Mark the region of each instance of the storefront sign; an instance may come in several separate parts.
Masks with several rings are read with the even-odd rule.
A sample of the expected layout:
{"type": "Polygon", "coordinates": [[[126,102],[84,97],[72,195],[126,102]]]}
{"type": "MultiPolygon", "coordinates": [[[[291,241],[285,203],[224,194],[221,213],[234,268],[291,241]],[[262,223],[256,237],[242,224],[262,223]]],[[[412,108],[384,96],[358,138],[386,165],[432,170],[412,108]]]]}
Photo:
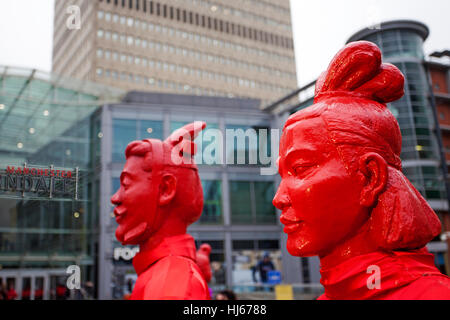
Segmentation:
{"type": "Polygon", "coordinates": [[[132,260],[139,250],[139,247],[132,247],[134,248],[126,247],[117,247],[115,248],[114,249],[114,255],[113,257],[115,261],[123,260],[128,261],[132,260]]]}
{"type": "Polygon", "coordinates": [[[29,193],[50,198],[57,197],[65,197],[70,196],[78,201],[78,192],[79,172],[79,168],[71,169],[56,168],[52,165],[48,167],[34,167],[25,165],[21,167],[9,166],[2,170],[0,168],[0,191],[21,193],[22,197],[29,193]]]}

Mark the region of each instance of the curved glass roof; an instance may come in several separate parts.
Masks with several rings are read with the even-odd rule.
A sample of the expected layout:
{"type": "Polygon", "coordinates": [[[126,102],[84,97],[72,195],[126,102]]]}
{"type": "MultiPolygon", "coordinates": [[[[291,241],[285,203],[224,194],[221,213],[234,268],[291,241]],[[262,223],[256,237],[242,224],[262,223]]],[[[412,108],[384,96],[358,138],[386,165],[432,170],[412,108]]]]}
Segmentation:
{"type": "Polygon", "coordinates": [[[62,138],[63,134],[75,127],[77,123],[92,114],[99,106],[120,101],[125,91],[86,81],[64,78],[33,69],[0,66],[0,162],[19,163],[37,152],[48,144],[62,138]]]}

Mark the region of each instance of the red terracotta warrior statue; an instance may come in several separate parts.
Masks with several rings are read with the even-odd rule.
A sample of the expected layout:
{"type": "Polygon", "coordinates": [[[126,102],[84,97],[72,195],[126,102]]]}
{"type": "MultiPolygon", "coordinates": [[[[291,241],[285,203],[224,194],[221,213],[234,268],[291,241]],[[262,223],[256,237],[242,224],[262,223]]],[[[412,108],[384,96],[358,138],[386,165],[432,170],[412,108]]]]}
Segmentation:
{"type": "Polygon", "coordinates": [[[336,55],[328,69],[317,81],[314,105],[293,114],[285,124],[280,144],[279,170],[282,180],[273,202],[282,212],[280,219],[288,236],[287,247],[290,254],[301,257],[319,255],[321,263],[321,282],[326,291],[319,299],[450,299],[450,278],[440,273],[434,264],[434,257],[424,246],[442,231],[439,219],[421,195],[402,173],[402,165],[400,157],[402,137],[397,121],[385,104],[403,97],[404,91],[404,76],[395,66],[383,63],[379,48],[371,42],[362,41],[349,44],[336,55]]]}
{"type": "Polygon", "coordinates": [[[211,282],[212,274],[210,260],[211,247],[209,244],[205,243],[203,244],[202,244],[197,252],[196,259],[198,265],[207,283],[211,282]]]}
{"type": "Polygon", "coordinates": [[[186,233],[187,227],[200,218],[203,207],[203,194],[197,167],[193,160],[197,148],[193,141],[200,131],[207,125],[202,122],[194,122],[176,131],[165,141],[151,139],[129,143],[125,152],[127,160],[120,177],[121,187],[111,199],[116,207],[114,211],[118,225],[115,237],[124,245],[140,245],[140,250],[133,260],[133,264],[138,276],[131,298],[135,300],[150,299],[154,300],[171,299],[193,299],[197,300],[210,299],[208,286],[196,262],[196,251],[194,239],[186,233]]]}

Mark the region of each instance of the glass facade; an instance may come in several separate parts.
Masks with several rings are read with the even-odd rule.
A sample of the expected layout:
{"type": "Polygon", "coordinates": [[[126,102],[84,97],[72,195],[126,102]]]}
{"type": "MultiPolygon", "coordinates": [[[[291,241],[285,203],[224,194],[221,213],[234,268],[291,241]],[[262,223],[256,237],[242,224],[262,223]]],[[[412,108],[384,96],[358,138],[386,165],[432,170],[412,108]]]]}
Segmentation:
{"type": "Polygon", "coordinates": [[[275,193],[274,184],[273,182],[252,181],[229,181],[230,191],[231,219],[233,224],[276,224],[276,212],[272,202],[275,193]]]}
{"type": "Polygon", "coordinates": [[[247,165],[245,166],[254,165],[259,166],[267,164],[265,159],[270,158],[271,154],[270,143],[270,128],[263,126],[235,125],[229,123],[226,127],[226,158],[227,164],[240,165],[247,165]]]}
{"type": "Polygon", "coordinates": [[[222,185],[221,181],[215,180],[202,180],[202,184],[204,199],[203,212],[200,218],[200,223],[205,224],[207,223],[212,224],[219,224],[223,223],[222,195],[222,185]]]}
{"type": "Polygon", "coordinates": [[[95,281],[98,234],[98,214],[99,182],[97,174],[100,155],[100,142],[102,137],[98,115],[98,100],[115,94],[93,83],[88,90],[80,91],[78,82],[69,82],[35,70],[0,67],[0,168],[0,279],[14,286],[19,298],[27,299],[58,298],[50,292],[64,281],[66,268],[72,264],[80,267],[82,284],[95,281]]]}
{"type": "Polygon", "coordinates": [[[125,162],[125,156],[124,151],[129,143],[136,140],[151,139],[163,139],[163,128],[162,121],[129,119],[121,119],[115,118],[113,121],[113,156],[112,154],[113,161],[118,163],[125,162]]]}
{"type": "Polygon", "coordinates": [[[385,59],[402,57],[407,58],[424,59],[423,44],[423,40],[421,36],[415,32],[404,29],[400,29],[398,30],[383,30],[380,32],[369,36],[362,40],[370,41],[376,43],[382,51],[385,59]]]}
{"type": "Polygon", "coordinates": [[[223,288],[226,282],[226,274],[224,266],[225,258],[225,245],[223,240],[212,239],[208,239],[204,238],[206,239],[196,241],[196,247],[200,248],[201,245],[205,243],[210,245],[211,247],[210,262],[211,264],[212,278],[209,286],[223,288]]]}
{"type": "Polygon", "coordinates": [[[233,250],[233,275],[234,287],[237,292],[258,291],[270,291],[270,288],[264,288],[263,285],[267,283],[267,279],[264,279],[258,267],[258,263],[262,261],[264,256],[268,255],[273,265],[273,270],[280,271],[282,270],[282,262],[280,244],[278,240],[233,240],[232,244],[233,250]]]}
{"type": "Polygon", "coordinates": [[[379,46],[382,51],[384,60],[397,66],[405,76],[405,95],[400,99],[388,105],[388,107],[397,119],[401,128],[402,138],[402,149],[401,158],[403,162],[403,171],[416,188],[429,200],[442,200],[446,199],[445,185],[441,175],[437,138],[433,131],[435,123],[429,99],[429,91],[423,63],[424,54],[422,36],[411,30],[399,29],[397,30],[384,30],[366,37],[363,39],[373,42],[379,46]]]}

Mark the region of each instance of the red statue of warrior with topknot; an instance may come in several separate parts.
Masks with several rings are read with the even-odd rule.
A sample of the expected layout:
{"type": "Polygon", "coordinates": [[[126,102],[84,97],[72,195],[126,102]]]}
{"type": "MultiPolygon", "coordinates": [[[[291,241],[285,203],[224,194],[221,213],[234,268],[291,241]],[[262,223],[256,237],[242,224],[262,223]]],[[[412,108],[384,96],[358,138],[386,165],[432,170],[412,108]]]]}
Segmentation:
{"type": "Polygon", "coordinates": [[[385,104],[403,97],[404,91],[404,76],[395,66],[383,63],[380,49],[371,42],[361,41],[348,44],[333,59],[328,69],[317,81],[314,104],[290,116],[285,125],[280,143],[279,170],[282,180],[273,202],[282,212],[280,219],[288,236],[287,249],[294,256],[319,256],[321,263],[321,282],[326,291],[319,299],[450,299],[450,278],[440,273],[434,264],[434,257],[424,246],[441,232],[441,225],[438,218],[422,196],[403,174],[400,156],[402,138],[398,123],[385,104]]]}
{"type": "Polygon", "coordinates": [[[211,247],[209,244],[205,243],[203,244],[202,244],[197,252],[196,259],[198,265],[203,275],[206,282],[208,283],[211,281],[212,275],[211,267],[210,262],[211,247]]]}
{"type": "Polygon", "coordinates": [[[140,245],[140,250],[133,260],[133,266],[139,275],[130,299],[139,300],[187,299],[198,300],[210,299],[208,286],[196,261],[196,251],[194,239],[186,233],[187,227],[200,218],[203,207],[203,194],[197,167],[193,160],[196,150],[194,139],[207,125],[202,122],[194,122],[176,131],[165,141],[151,139],[129,143],[126,152],[126,163],[120,177],[121,187],[111,199],[112,203],[117,206],[114,211],[118,225],[115,237],[124,245],[140,245]]]}

